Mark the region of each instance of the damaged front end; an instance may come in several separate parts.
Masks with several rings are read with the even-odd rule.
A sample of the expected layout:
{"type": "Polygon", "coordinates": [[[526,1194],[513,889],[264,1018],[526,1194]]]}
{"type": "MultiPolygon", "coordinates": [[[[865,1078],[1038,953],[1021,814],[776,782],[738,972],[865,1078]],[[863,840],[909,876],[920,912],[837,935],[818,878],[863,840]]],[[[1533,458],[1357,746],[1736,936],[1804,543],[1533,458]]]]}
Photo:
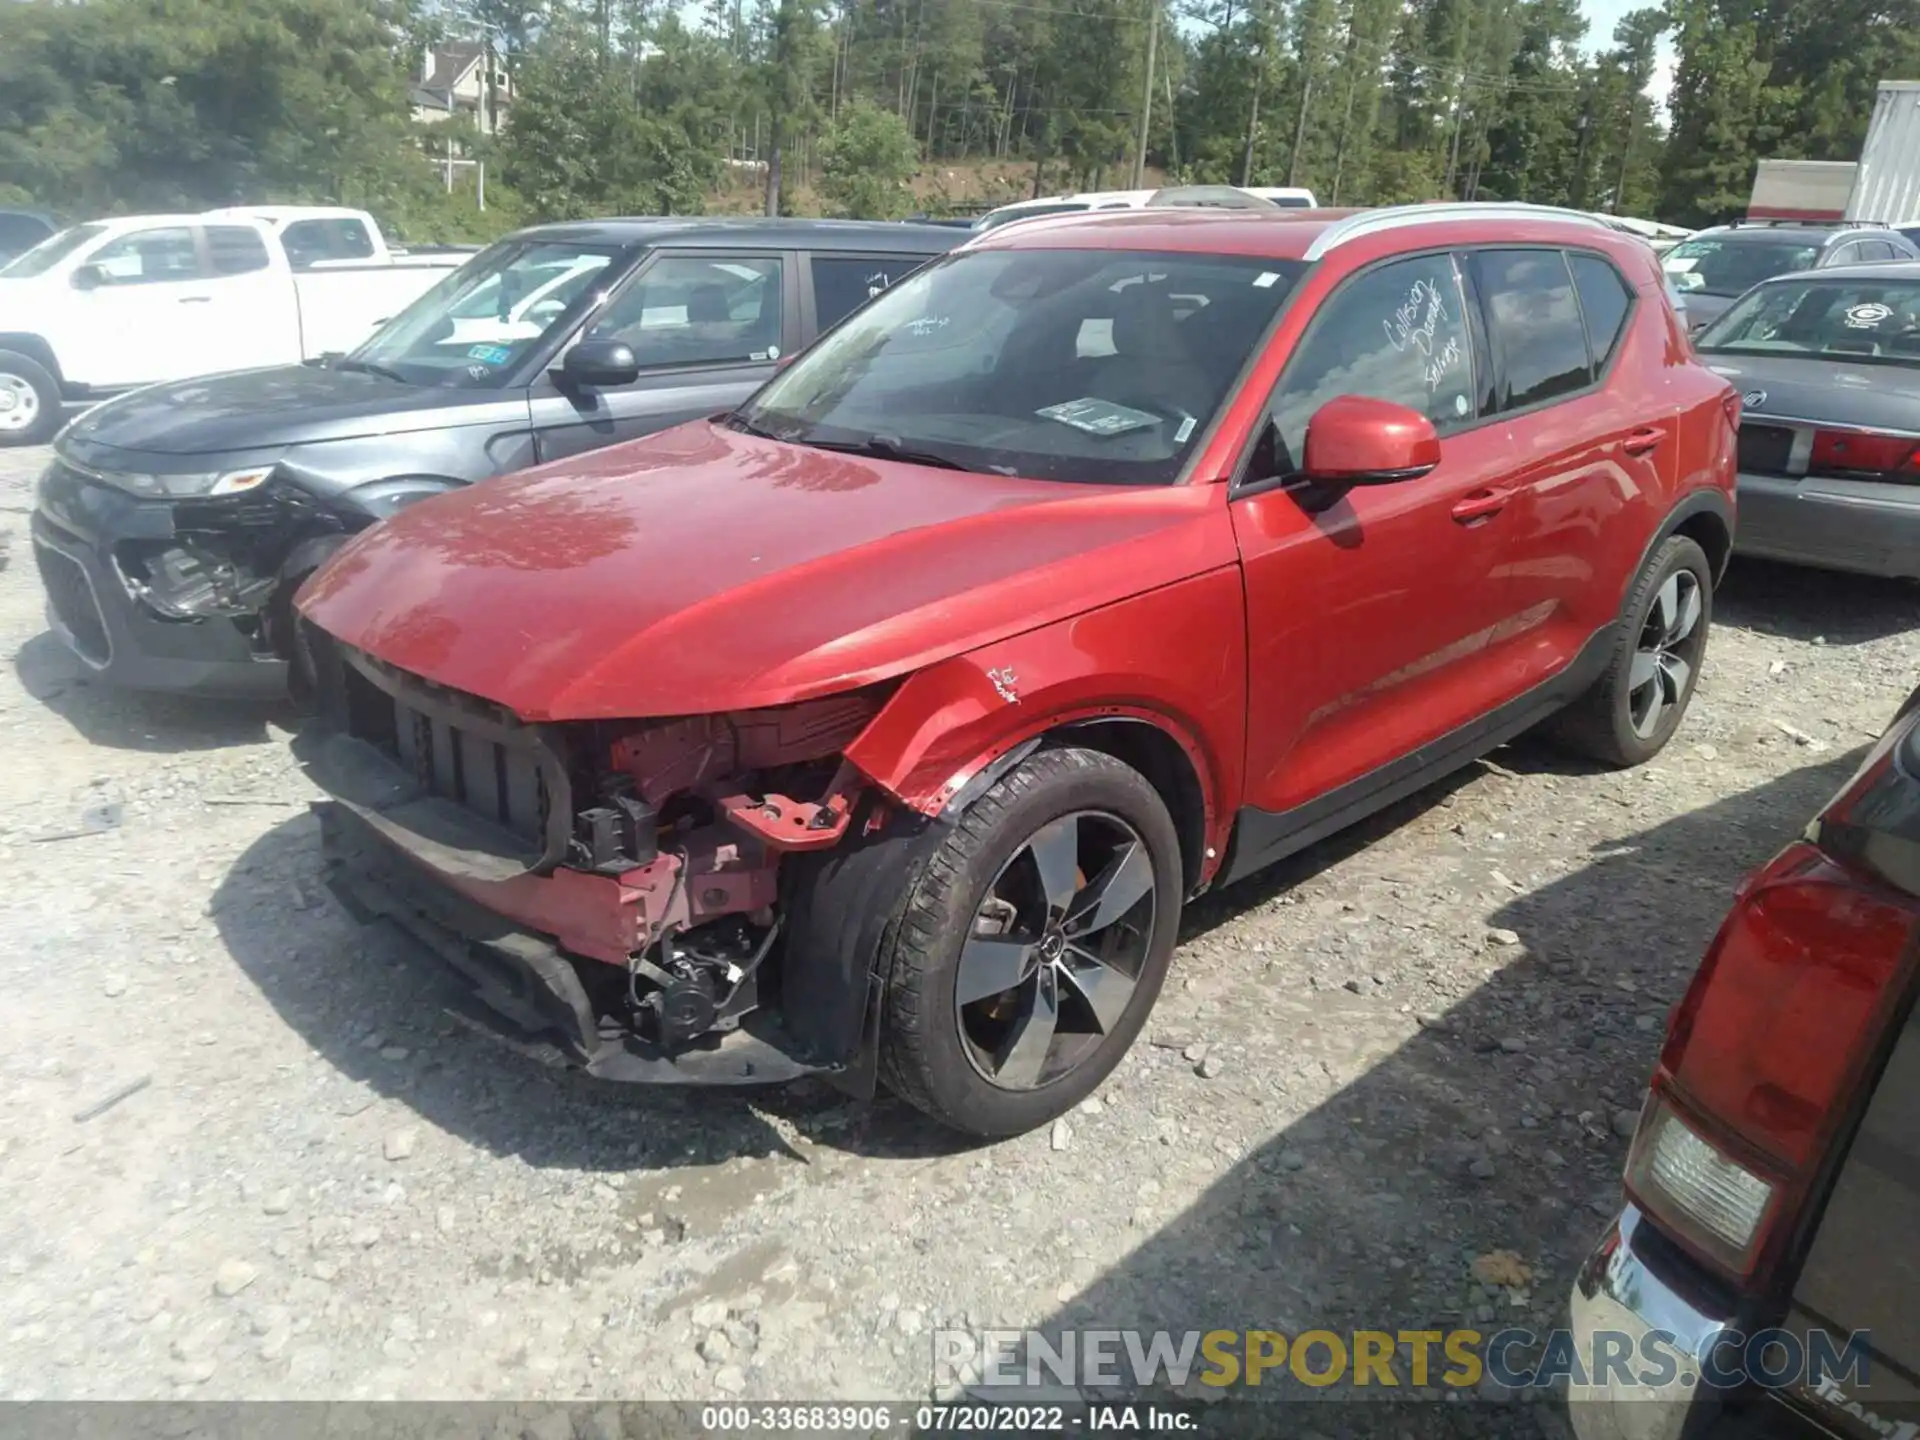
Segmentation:
{"type": "Polygon", "coordinates": [[[766,710],[653,721],[526,724],[494,704],[436,686],[303,626],[302,640],[318,683],[323,723],[301,742],[308,771],[333,798],[320,806],[330,885],[359,916],[390,918],[448,963],[467,982],[461,1009],[535,1054],[608,1079],[673,1083],[759,1083],[824,1072],[857,1089],[871,1088],[870,969],[883,922],[926,849],[931,823],[889,803],[841,755],[880,710],[886,686],[766,710]]]}
{"type": "Polygon", "coordinates": [[[293,641],[283,616],[273,616],[273,599],[288,584],[287,562],[303,544],[320,535],[341,533],[309,498],[292,486],[267,485],[243,498],[175,503],[170,537],[121,537],[110,549],[115,570],[132,599],[163,619],[184,622],[215,620],[237,622],[261,652],[289,659],[293,641]]]}
{"type": "Polygon", "coordinates": [[[256,695],[284,692],[287,663],[293,653],[291,596],[299,581],[361,525],[271,466],[217,475],[164,476],[91,466],[59,453],[40,481],[32,527],[54,627],[87,664],[132,687],[256,695]]]}

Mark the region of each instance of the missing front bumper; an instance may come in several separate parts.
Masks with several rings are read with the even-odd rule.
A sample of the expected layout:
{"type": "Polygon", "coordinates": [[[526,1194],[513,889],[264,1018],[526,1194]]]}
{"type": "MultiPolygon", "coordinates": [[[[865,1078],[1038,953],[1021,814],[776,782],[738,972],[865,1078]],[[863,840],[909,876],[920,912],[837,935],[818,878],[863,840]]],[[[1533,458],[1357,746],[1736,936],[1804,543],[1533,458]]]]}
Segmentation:
{"type": "Polygon", "coordinates": [[[735,1029],[706,1037],[671,1052],[636,1035],[605,1000],[607,980],[625,983],[622,973],[595,961],[574,960],[547,936],[515,926],[438,881],[353,809],[335,801],[314,806],[321,823],[328,886],[348,909],[364,921],[388,919],[441,960],[460,984],[450,1009],[525,1055],[613,1082],[682,1085],[736,1085],[776,1083],[811,1074],[835,1075],[844,1067],[807,1061],[773,1013],[754,1011],[735,1029]]]}

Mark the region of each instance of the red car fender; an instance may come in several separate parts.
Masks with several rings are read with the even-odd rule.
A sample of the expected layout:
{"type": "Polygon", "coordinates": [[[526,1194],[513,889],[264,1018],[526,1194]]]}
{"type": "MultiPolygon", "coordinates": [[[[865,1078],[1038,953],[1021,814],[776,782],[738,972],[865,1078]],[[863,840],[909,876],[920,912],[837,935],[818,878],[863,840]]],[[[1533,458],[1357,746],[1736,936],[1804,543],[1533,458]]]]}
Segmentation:
{"type": "Polygon", "coordinates": [[[1245,740],[1246,647],[1243,590],[1237,566],[1227,566],[937,663],[909,677],[843,755],[873,783],[918,813],[937,815],[986,766],[1024,742],[1069,725],[1114,718],[1151,725],[1176,743],[1192,768],[1203,812],[1200,826],[1205,852],[1199,871],[1204,881],[1216,867],[1241,793],[1245,740]]]}

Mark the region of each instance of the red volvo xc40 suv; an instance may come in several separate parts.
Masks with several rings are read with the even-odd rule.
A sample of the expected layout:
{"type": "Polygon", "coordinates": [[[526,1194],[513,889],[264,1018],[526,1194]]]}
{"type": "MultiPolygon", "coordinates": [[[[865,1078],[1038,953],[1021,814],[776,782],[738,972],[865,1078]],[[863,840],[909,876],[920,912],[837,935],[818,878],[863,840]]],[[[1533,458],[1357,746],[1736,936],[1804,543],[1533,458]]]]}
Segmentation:
{"type": "Polygon", "coordinates": [[[1167,973],[1184,900],[1264,866],[1544,721],[1605,762],[1637,764],[1666,744],[1693,693],[1733,523],[1736,393],[1696,362],[1647,246],[1573,212],[1480,204],[1326,214],[1153,210],[1037,221],[985,235],[879,294],[730,413],[422,503],[358,538],[303,591],[304,660],[328,722],[310,742],[336,889],[364,913],[394,917],[464,974],[477,1004],[525,1045],[604,1077],[674,1083],[763,1082],[815,1071],[858,1089],[882,1082],[944,1122],[980,1134],[1016,1133],[1058,1116],[1098,1085],[1138,1033],[1167,973]]]}

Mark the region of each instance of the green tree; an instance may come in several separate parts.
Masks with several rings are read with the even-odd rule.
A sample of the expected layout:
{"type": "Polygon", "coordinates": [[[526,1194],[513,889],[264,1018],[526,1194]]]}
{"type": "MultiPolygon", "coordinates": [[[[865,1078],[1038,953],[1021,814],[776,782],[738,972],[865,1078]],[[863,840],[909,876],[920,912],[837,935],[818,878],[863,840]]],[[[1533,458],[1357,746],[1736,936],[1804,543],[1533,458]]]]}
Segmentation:
{"type": "Polygon", "coordinates": [[[821,149],[820,191],[838,215],[854,218],[898,219],[913,209],[911,182],[918,168],[918,145],[905,120],[862,99],[845,106],[827,133],[821,149]]]}
{"type": "Polygon", "coordinates": [[[22,188],[43,202],[86,214],[197,207],[237,201],[331,199],[386,210],[429,179],[408,141],[407,72],[400,46],[411,12],[387,0],[280,0],[265,8],[249,0],[100,0],[84,5],[18,0],[0,8],[0,182],[22,188]]]}
{"type": "Polygon", "coordinates": [[[635,105],[628,77],[599,54],[598,35],[579,25],[559,25],[546,34],[521,64],[517,97],[498,147],[501,174],[533,219],[550,220],[613,214],[697,214],[717,176],[720,156],[673,117],[644,112],[635,105]]]}

